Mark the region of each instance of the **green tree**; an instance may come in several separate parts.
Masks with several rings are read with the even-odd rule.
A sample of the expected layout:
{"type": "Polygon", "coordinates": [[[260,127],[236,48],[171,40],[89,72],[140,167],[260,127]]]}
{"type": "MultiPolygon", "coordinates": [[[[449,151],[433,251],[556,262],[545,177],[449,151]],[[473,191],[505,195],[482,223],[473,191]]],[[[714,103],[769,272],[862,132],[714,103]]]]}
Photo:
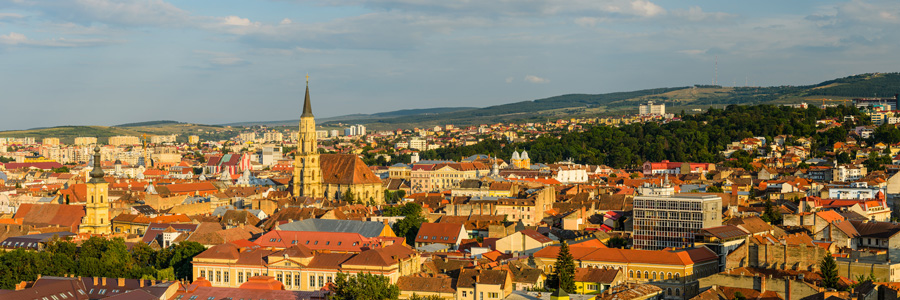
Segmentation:
{"type": "Polygon", "coordinates": [[[388,216],[403,216],[404,218],[394,224],[392,228],[398,237],[405,237],[408,244],[413,245],[417,233],[425,219],[422,213],[422,206],[413,202],[409,202],[405,204],[386,208],[383,212],[383,215],[388,216]]]}
{"type": "Polygon", "coordinates": [[[554,267],[548,279],[548,286],[552,289],[560,288],[569,293],[575,293],[575,281],[574,283],[575,266],[573,257],[570,252],[568,244],[564,241],[560,247],[556,262],[554,263],[554,267]]]}
{"type": "Polygon", "coordinates": [[[65,166],[62,167],[51,169],[51,172],[56,173],[69,173],[69,168],[65,166]]]}
{"type": "Polygon", "coordinates": [[[395,285],[391,284],[389,278],[379,275],[375,275],[367,273],[360,273],[355,275],[351,275],[343,273],[337,273],[332,291],[332,299],[337,300],[353,300],[351,299],[373,300],[398,299],[400,292],[399,288],[395,285]]]}
{"type": "Polygon", "coordinates": [[[746,300],[746,297],[739,291],[734,293],[734,300],[746,300]]]}
{"type": "Polygon", "coordinates": [[[176,279],[192,279],[192,258],[207,249],[203,245],[196,242],[185,241],[174,245],[171,249],[172,255],[168,265],[173,268],[176,279]]]}
{"type": "Polygon", "coordinates": [[[710,185],[706,187],[706,191],[710,193],[722,193],[724,192],[723,188],[715,185],[710,185]]]}
{"type": "Polygon", "coordinates": [[[827,288],[838,289],[839,287],[838,285],[839,279],[836,262],[833,256],[828,252],[823,258],[820,264],[820,273],[822,277],[822,283],[823,287],[827,288]]]}
{"type": "Polygon", "coordinates": [[[783,217],[779,208],[775,207],[770,199],[766,199],[764,210],[763,215],[762,213],[761,219],[765,221],[774,225],[781,223],[783,217]]]}
{"type": "Polygon", "coordinates": [[[420,296],[416,294],[414,294],[409,298],[407,299],[412,300],[442,300],[444,299],[437,295],[420,296]]]}

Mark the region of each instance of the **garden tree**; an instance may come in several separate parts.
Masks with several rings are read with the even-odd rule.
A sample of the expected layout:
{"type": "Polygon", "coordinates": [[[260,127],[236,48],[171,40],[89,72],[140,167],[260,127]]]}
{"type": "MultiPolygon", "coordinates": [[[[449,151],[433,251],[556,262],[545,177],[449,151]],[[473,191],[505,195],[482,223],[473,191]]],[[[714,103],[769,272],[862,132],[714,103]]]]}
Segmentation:
{"type": "Polygon", "coordinates": [[[400,292],[399,288],[395,285],[390,283],[390,279],[384,276],[367,273],[361,273],[353,275],[342,273],[337,273],[332,290],[332,299],[337,300],[350,300],[354,299],[371,300],[398,299],[400,292]]]}
{"type": "Polygon", "coordinates": [[[765,221],[774,225],[780,224],[782,220],[782,215],[778,208],[775,207],[770,199],[766,199],[764,212],[760,218],[765,221]]]}
{"type": "Polygon", "coordinates": [[[622,237],[616,236],[611,238],[607,241],[607,246],[611,248],[623,248],[627,246],[628,242],[628,240],[622,237]]]}
{"type": "Polygon", "coordinates": [[[72,242],[53,237],[41,252],[19,249],[8,252],[0,252],[0,289],[11,289],[16,284],[22,281],[34,281],[38,274],[49,276],[61,276],[68,274],[92,277],[167,279],[171,280],[191,277],[191,258],[205,249],[201,244],[189,242],[182,242],[168,249],[156,251],[141,243],[135,245],[130,253],[122,239],[109,240],[97,237],[93,237],[82,243],[80,249],[72,242]]]}
{"type": "Polygon", "coordinates": [[[394,224],[392,228],[398,237],[405,237],[408,244],[413,245],[417,233],[422,223],[424,223],[425,219],[422,215],[422,206],[413,202],[409,202],[403,205],[394,206],[385,208],[383,212],[383,216],[403,216],[404,218],[394,224]]]}
{"type": "Polygon", "coordinates": [[[707,185],[706,191],[710,193],[722,193],[724,192],[723,188],[715,185],[709,185],[708,187],[707,185]]]}
{"type": "Polygon", "coordinates": [[[56,173],[69,173],[69,168],[65,166],[62,167],[51,169],[51,172],[56,173]]]}
{"type": "Polygon", "coordinates": [[[574,260],[569,250],[569,245],[565,242],[563,242],[560,247],[556,262],[555,261],[553,269],[548,279],[548,286],[552,289],[560,288],[569,293],[575,293],[575,281],[574,283],[575,267],[574,260]]]}
{"type": "Polygon", "coordinates": [[[822,277],[822,283],[823,287],[828,288],[838,289],[839,288],[838,284],[839,280],[836,262],[832,255],[830,253],[826,253],[822,260],[820,264],[820,273],[822,277]]]}
{"type": "Polygon", "coordinates": [[[746,300],[746,297],[739,291],[734,293],[734,300],[746,300]]]}

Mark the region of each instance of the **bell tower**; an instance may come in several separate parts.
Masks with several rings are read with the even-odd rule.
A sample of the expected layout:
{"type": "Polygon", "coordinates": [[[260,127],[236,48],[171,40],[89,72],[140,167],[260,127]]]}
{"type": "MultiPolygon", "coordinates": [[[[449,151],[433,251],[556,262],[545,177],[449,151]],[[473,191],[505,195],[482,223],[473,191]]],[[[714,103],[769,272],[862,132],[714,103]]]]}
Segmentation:
{"type": "Polygon", "coordinates": [[[93,158],[93,168],[90,174],[90,178],[86,183],[87,196],[85,210],[85,215],[80,226],[79,231],[84,233],[101,234],[109,234],[112,232],[109,217],[108,184],[104,179],[104,173],[100,164],[101,158],[99,146],[95,146],[93,158]]]}
{"type": "Polygon", "coordinates": [[[315,120],[312,112],[309,91],[309,77],[307,74],[307,82],[305,98],[303,106],[303,111],[300,118],[299,125],[298,143],[295,157],[293,191],[295,197],[303,196],[310,197],[323,197],[323,182],[316,137],[316,133],[315,120]]]}

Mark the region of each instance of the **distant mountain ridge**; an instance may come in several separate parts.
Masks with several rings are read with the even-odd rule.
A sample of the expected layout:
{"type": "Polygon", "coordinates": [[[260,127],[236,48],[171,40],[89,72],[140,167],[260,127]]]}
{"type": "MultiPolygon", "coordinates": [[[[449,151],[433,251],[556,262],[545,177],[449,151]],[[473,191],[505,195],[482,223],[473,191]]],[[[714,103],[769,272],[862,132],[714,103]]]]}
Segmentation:
{"type": "MultiPolygon", "coordinates": [[[[579,117],[619,116],[636,113],[638,105],[647,101],[667,104],[666,110],[671,113],[689,112],[693,109],[701,109],[737,104],[745,105],[762,104],[793,104],[803,102],[817,105],[826,102],[821,99],[844,100],[857,97],[892,97],[900,92],[900,72],[861,74],[825,81],[818,84],[801,86],[747,87],[729,87],[702,85],[648,89],[635,91],[598,94],[569,94],[540,99],[491,106],[482,108],[466,107],[446,107],[419,109],[408,109],[369,114],[356,114],[317,119],[318,125],[335,127],[344,124],[363,124],[374,130],[420,127],[451,124],[460,126],[484,124],[532,122],[579,117]]],[[[296,126],[299,120],[240,122],[217,125],[198,125],[169,120],[150,121],[124,124],[110,127],[98,126],[64,126],[13,131],[0,131],[0,137],[43,136],[92,136],[133,135],[150,132],[154,134],[179,133],[192,125],[222,131],[222,126],[245,126],[256,125],[279,126],[296,126]]],[[[828,102],[835,105],[843,102],[828,102]]]]}

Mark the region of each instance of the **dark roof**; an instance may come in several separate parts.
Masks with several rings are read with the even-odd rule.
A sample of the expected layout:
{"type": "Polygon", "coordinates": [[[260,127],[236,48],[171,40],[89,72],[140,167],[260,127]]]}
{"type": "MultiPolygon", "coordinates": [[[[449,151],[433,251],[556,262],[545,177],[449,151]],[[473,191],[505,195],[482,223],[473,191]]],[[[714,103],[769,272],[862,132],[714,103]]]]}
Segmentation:
{"type": "Polygon", "coordinates": [[[37,249],[39,243],[45,243],[50,240],[55,236],[61,237],[75,236],[75,233],[64,231],[66,232],[57,232],[36,234],[10,237],[0,242],[0,247],[7,248],[22,248],[37,249]]]}
{"type": "Polygon", "coordinates": [[[42,281],[39,278],[32,287],[17,291],[13,291],[6,293],[0,295],[0,299],[41,299],[45,298],[50,299],[54,296],[60,299],[64,299],[61,295],[65,295],[66,299],[87,300],[89,298],[81,281],[76,278],[51,277],[51,279],[42,281]]]}
{"type": "Polygon", "coordinates": [[[615,279],[619,271],[615,269],[591,268],[576,268],[575,273],[575,282],[587,282],[598,283],[611,284],[615,279]]]}
{"type": "Polygon", "coordinates": [[[457,288],[474,288],[476,283],[476,278],[478,284],[483,284],[500,285],[501,289],[505,287],[507,277],[511,277],[509,270],[499,270],[463,269],[460,273],[457,283],[457,288]]]}
{"type": "Polygon", "coordinates": [[[900,229],[900,224],[887,222],[861,221],[850,221],[853,225],[861,237],[876,238],[889,238],[897,233],[900,229]]]}
{"type": "Polygon", "coordinates": [[[156,239],[157,236],[170,227],[174,229],[175,231],[183,234],[187,233],[188,234],[192,233],[198,228],[199,224],[186,224],[164,223],[150,223],[143,237],[142,241],[145,243],[149,243],[156,239]]]}
{"type": "Polygon", "coordinates": [[[746,236],[751,235],[746,231],[739,227],[731,225],[725,225],[721,226],[701,229],[701,234],[713,236],[720,239],[728,239],[746,236]]]}
{"type": "Polygon", "coordinates": [[[453,284],[453,279],[445,276],[439,277],[402,276],[398,279],[397,284],[398,288],[402,291],[424,292],[441,293],[455,293],[456,291],[453,284]]]}
{"type": "Polygon", "coordinates": [[[304,231],[327,232],[339,232],[358,233],[365,237],[376,237],[380,235],[386,225],[380,222],[345,220],[319,219],[307,219],[305,220],[279,225],[279,229],[283,231],[304,231]]]}

